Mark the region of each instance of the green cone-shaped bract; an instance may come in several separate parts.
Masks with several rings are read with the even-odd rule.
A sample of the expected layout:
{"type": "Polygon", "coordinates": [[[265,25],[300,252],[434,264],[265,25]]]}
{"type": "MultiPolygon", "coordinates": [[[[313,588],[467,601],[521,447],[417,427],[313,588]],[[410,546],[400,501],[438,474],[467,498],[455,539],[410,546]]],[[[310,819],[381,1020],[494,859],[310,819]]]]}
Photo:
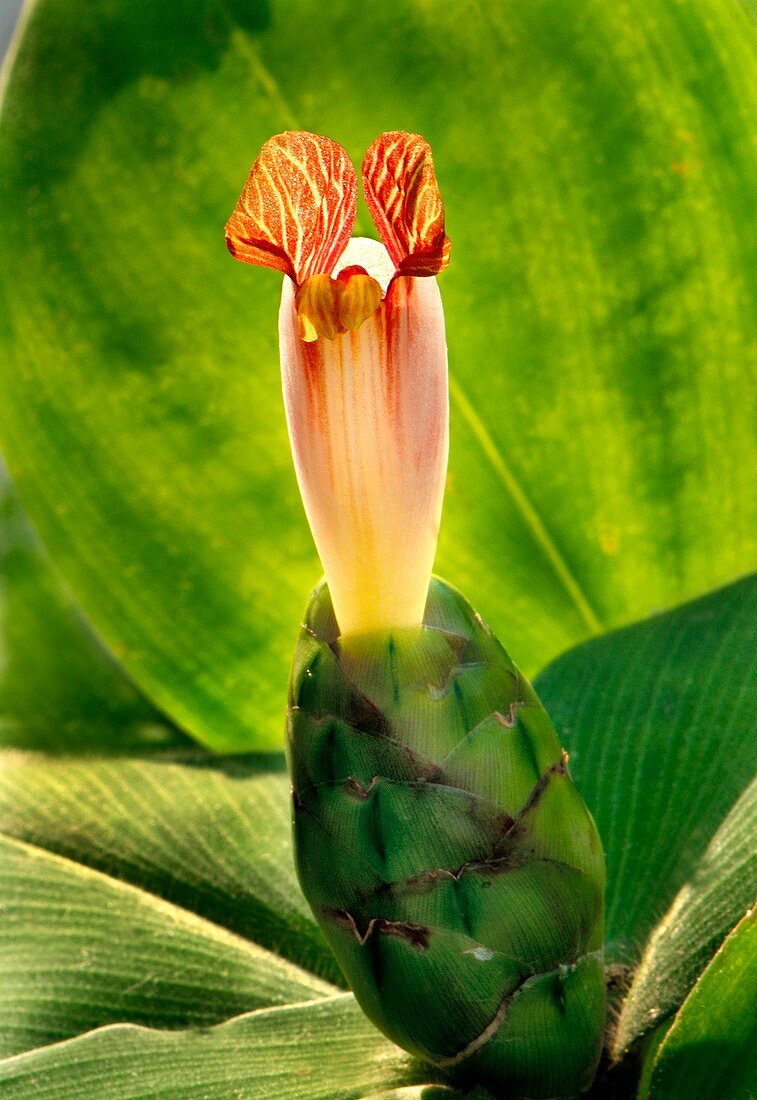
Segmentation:
{"type": "Polygon", "coordinates": [[[567,760],[548,717],[531,688],[477,614],[454,588],[434,579],[422,628],[340,638],[326,585],[315,591],[295,654],[288,718],[288,750],[293,784],[296,855],[302,888],[361,1006],[374,1023],[396,1043],[462,1081],[480,1082],[496,1094],[520,1097],[564,1097],[578,1095],[592,1080],[600,1050],[606,1008],[602,959],[604,860],[595,826],[568,773],[567,760]]]}

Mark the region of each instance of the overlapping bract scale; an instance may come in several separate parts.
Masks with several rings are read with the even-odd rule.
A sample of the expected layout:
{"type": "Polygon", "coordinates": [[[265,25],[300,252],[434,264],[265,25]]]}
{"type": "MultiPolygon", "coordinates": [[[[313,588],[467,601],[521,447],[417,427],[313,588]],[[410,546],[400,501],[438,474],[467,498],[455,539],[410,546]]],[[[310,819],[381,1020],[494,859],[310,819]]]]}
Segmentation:
{"type": "Polygon", "coordinates": [[[475,1083],[522,1097],[575,1096],[590,1083],[600,1051],[606,1001],[602,960],[604,861],[596,828],[571,779],[555,730],[533,690],[462,595],[436,577],[431,583],[422,627],[340,636],[327,587],[317,589],[307,611],[294,662],[288,713],[288,752],[293,785],[295,846],[300,882],[323,931],[363,1009],[382,1031],[410,1052],[431,1061],[465,1085],[475,1083]]]}

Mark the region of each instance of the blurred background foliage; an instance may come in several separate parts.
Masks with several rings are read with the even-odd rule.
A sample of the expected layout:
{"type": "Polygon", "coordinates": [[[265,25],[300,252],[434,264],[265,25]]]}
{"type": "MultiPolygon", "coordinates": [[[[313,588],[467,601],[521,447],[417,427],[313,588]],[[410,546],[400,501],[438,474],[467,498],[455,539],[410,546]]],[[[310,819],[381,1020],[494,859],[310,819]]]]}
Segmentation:
{"type": "MultiPolygon", "coordinates": [[[[430,140],[447,209],[453,263],[442,279],[450,353],[453,449],[437,570],[464,591],[538,687],[566,745],[577,782],[599,823],[609,860],[608,948],[614,1007],[610,1045],[621,1067],[602,1071],[596,1096],[633,1096],[641,1063],[653,1097],[724,1096],[723,1078],[708,1078],[708,1050],[741,1086],[753,1042],[732,977],[754,936],[750,922],[735,927],[755,893],[755,596],[754,386],[757,261],[757,35],[754,0],[512,1],[499,5],[392,0],[366,5],[308,0],[36,0],[5,69],[0,145],[0,443],[11,476],[0,484],[0,868],[5,911],[0,1000],[4,1087],[9,1097],[397,1097],[451,1095],[367,1025],[347,994],[295,883],[281,746],[286,677],[296,626],[319,571],[293,478],[280,400],[276,340],[278,276],[232,263],[223,246],[223,226],[261,142],[283,128],[311,128],[340,140],[356,161],[381,129],[416,129],[430,140]]],[[[0,3],[0,44],[12,24],[16,2],[0,3]]],[[[363,209],[357,230],[374,233],[363,209]]]]}
{"type": "MultiPolygon", "coordinates": [[[[452,390],[452,457],[437,570],[465,591],[531,675],[571,643],[685,600],[745,572],[754,565],[754,437],[747,372],[755,348],[754,28],[731,0],[564,5],[560,0],[505,4],[492,11],[471,3],[436,5],[401,0],[364,6],[356,19],[352,3],[184,2],[42,0],[34,6],[7,86],[0,135],[1,286],[0,442],[26,507],[78,603],[122,665],[174,720],[203,742],[225,750],[277,747],[281,742],[281,696],[295,627],[319,570],[294,483],[279,395],[276,330],[279,276],[233,264],[223,246],[223,223],[264,138],[286,127],[314,128],[342,141],[356,161],[382,128],[418,129],[431,141],[449,216],[454,258],[442,281],[447,318],[452,390]]],[[[373,232],[363,210],[358,230],[373,232]]]]}

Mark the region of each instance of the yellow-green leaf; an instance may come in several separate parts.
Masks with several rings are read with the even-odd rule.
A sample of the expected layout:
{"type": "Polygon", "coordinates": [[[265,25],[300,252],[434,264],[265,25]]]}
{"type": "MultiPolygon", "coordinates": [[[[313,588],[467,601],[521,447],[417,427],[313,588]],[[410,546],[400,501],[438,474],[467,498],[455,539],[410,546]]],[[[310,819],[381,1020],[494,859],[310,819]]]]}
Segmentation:
{"type": "Polygon", "coordinates": [[[314,1002],[255,1012],[203,1031],[165,1032],[130,1026],[113,1026],[0,1063],[0,1087],[6,1100],[157,1100],[304,1100],[357,1100],[365,1091],[428,1078],[428,1072],[414,1067],[407,1055],[381,1036],[365,1018],[351,995],[345,994],[314,1002]]]}
{"type": "Polygon", "coordinates": [[[277,275],[233,264],[224,247],[222,228],[259,146],[271,133],[296,126],[330,134],[357,159],[382,129],[420,130],[433,146],[453,243],[452,266],[442,278],[452,371],[452,457],[438,568],[478,606],[528,673],[580,638],[682,600],[744,571],[754,561],[753,420],[747,407],[755,314],[754,191],[757,155],[751,134],[757,102],[757,36],[745,13],[731,0],[576,0],[523,0],[492,6],[395,0],[354,9],[353,0],[233,0],[223,5],[184,0],[36,0],[7,81],[0,130],[0,439],[24,501],[75,596],[132,676],[174,720],[211,746],[232,750],[280,745],[282,692],[296,624],[319,572],[292,475],[280,399],[276,345],[277,275]]]}
{"type": "Polygon", "coordinates": [[[696,1096],[697,1100],[721,1100],[753,1096],[757,1091],[757,1015],[754,1010],[757,999],[757,911],[750,911],[730,934],[683,1005],[657,1053],[650,1091],[650,1100],[684,1100],[696,1096]]]}

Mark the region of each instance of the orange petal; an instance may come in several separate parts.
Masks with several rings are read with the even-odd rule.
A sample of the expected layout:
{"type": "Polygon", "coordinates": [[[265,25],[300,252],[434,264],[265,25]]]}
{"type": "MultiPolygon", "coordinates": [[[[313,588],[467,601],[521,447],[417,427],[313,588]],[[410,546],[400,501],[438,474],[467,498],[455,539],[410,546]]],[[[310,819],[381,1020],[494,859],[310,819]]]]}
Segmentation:
{"type": "Polygon", "coordinates": [[[352,231],[356,208],[356,174],[346,152],[331,139],[306,132],[293,132],[277,135],[266,142],[252,167],[248,180],[226,227],[226,239],[229,250],[237,259],[283,271],[299,284],[313,274],[330,273],[344,249],[352,231]]]}
{"type": "Polygon", "coordinates": [[[406,275],[431,276],[444,269],[449,261],[450,242],[445,233],[443,205],[434,170],[430,146],[420,135],[401,132],[382,133],[373,143],[364,157],[362,169],[365,199],[377,229],[399,273],[406,275]]]}

